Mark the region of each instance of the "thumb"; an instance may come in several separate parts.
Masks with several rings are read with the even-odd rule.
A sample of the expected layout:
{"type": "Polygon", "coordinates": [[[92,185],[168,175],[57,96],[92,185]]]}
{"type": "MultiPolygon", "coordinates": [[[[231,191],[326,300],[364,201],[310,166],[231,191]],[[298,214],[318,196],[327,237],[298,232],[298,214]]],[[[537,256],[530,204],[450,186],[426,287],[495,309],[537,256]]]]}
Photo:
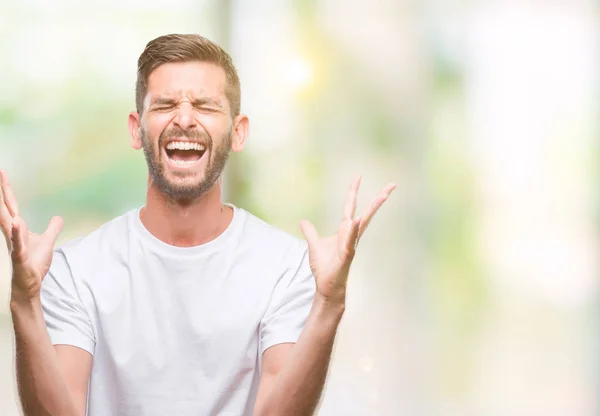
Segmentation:
{"type": "Polygon", "coordinates": [[[23,219],[19,215],[12,220],[11,227],[11,237],[13,246],[12,257],[13,261],[19,262],[23,262],[27,256],[26,252],[27,248],[27,243],[28,230],[26,225],[23,219]]]}
{"type": "Polygon", "coordinates": [[[63,225],[63,221],[61,217],[55,216],[50,221],[47,229],[43,234],[43,236],[51,241],[54,246],[54,244],[58,235],[62,229],[63,225]]]}
{"type": "Polygon", "coordinates": [[[304,220],[300,222],[300,228],[308,243],[309,247],[314,247],[319,237],[318,233],[315,228],[313,224],[308,221],[304,220]]]}

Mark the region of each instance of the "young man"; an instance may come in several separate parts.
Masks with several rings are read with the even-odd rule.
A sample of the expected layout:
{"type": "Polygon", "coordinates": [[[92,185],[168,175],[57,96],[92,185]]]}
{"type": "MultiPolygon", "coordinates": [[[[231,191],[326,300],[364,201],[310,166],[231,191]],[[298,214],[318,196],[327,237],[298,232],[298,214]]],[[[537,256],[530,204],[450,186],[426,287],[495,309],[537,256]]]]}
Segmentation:
{"type": "Polygon", "coordinates": [[[353,217],[360,177],[351,185],[338,233],[322,239],[308,221],[300,224],[308,244],[269,225],[240,208],[222,202],[221,176],[230,151],[242,151],[248,132],[248,117],[240,113],[240,83],[230,57],[217,45],[197,35],[167,35],[150,41],[139,58],[135,111],[128,116],[132,147],[144,150],[149,172],[146,205],[111,221],[89,235],[70,242],[54,251],[54,244],[63,220],[53,217],[46,232],[40,235],[29,232],[21,216],[6,173],[1,171],[3,198],[0,202],[0,223],[11,253],[13,271],[10,305],[16,338],[18,387],[25,415],[310,415],[315,411],[324,384],[336,331],[345,308],[346,283],[356,244],[376,211],[395,187],[387,185],[360,218],[353,217]]]}

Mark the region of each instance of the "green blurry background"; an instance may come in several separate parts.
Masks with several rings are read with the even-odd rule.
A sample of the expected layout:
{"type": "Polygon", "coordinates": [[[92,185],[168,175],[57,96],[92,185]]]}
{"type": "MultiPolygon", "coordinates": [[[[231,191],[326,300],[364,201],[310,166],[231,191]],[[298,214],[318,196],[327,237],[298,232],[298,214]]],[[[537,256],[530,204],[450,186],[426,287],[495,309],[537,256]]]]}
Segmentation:
{"type": "MultiPolygon", "coordinates": [[[[130,148],[126,117],[133,108],[136,60],[148,40],[165,33],[197,32],[216,41],[232,54],[241,76],[243,111],[250,115],[251,133],[246,151],[231,157],[225,179],[227,200],[298,236],[300,219],[311,219],[323,234],[335,231],[346,190],[355,173],[364,175],[359,204],[362,209],[386,182],[395,181],[399,186],[372,223],[362,242],[351,275],[347,312],[343,322],[320,415],[595,415],[599,413],[598,278],[599,159],[598,132],[600,59],[599,6],[594,1],[390,0],[122,0],[86,1],[0,0],[0,166],[9,172],[25,218],[33,230],[42,231],[53,214],[66,219],[60,242],[88,233],[106,221],[144,203],[146,171],[143,155],[130,148]]],[[[8,312],[9,262],[3,250],[0,265],[0,415],[18,415],[13,370],[13,338],[8,312]]]]}

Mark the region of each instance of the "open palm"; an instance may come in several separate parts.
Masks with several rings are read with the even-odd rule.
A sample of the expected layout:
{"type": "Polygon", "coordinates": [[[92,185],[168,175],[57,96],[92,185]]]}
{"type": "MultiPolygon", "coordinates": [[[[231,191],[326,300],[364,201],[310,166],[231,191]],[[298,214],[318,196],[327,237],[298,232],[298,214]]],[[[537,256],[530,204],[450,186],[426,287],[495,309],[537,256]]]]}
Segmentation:
{"type": "Polygon", "coordinates": [[[351,184],[344,207],[342,220],[336,233],[327,237],[320,237],[315,228],[310,222],[306,221],[301,222],[300,227],[308,243],[310,266],[316,280],[317,294],[327,301],[344,302],[348,275],[351,263],[354,257],[356,247],[367,226],[376,212],[387,199],[390,193],[395,189],[396,185],[392,183],[387,184],[366,210],[362,217],[354,217],[356,206],[356,201],[361,179],[360,175],[351,184]]]}
{"type": "Polygon", "coordinates": [[[5,238],[12,262],[13,274],[12,287],[26,296],[37,296],[41,287],[41,281],[48,271],[51,263],[53,250],[56,239],[62,227],[62,219],[58,217],[52,218],[47,230],[42,234],[37,234],[29,231],[27,225],[20,216],[17,202],[9,182],[6,172],[0,170],[0,181],[2,192],[0,196],[0,227],[5,238]]]}

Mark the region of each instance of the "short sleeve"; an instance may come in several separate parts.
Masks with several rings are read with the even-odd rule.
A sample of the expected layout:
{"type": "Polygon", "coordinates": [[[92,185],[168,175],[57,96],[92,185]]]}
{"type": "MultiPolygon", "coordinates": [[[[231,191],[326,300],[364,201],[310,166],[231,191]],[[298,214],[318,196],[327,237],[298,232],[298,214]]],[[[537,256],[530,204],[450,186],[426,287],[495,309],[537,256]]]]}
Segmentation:
{"type": "Polygon", "coordinates": [[[282,343],[295,343],[301,334],[312,305],[315,293],[315,281],[310,268],[307,249],[304,244],[301,251],[296,250],[294,258],[289,261],[285,271],[275,287],[268,307],[261,323],[260,336],[261,354],[270,347],[282,343]]]}
{"type": "Polygon", "coordinates": [[[65,255],[62,251],[58,250],[54,252],[51,269],[43,280],[41,292],[42,307],[48,332],[53,345],[70,345],[84,349],[94,355],[95,339],[92,323],[79,296],[73,276],[65,255]]]}

